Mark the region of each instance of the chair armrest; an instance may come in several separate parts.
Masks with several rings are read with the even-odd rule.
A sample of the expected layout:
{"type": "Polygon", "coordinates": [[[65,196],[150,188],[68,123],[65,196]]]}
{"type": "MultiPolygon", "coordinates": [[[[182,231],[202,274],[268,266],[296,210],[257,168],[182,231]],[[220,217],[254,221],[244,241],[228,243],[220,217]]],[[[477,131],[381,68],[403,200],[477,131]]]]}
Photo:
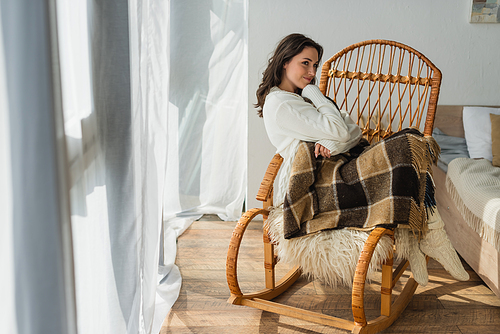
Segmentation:
{"type": "Polygon", "coordinates": [[[283,158],[277,153],[272,159],[265,173],[265,175],[261,183],[256,199],[264,202],[268,200],[272,193],[273,188],[273,184],[283,160],[283,158]]]}

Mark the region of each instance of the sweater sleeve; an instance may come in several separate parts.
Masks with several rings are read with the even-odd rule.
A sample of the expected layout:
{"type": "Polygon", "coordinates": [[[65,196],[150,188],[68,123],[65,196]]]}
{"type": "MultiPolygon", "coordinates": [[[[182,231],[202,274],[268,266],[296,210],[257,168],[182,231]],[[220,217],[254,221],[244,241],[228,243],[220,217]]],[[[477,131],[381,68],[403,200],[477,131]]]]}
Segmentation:
{"type": "Polygon", "coordinates": [[[302,96],[309,98],[313,102],[316,107],[302,100],[287,100],[282,102],[279,106],[276,112],[276,122],[283,131],[298,139],[306,141],[317,141],[323,139],[334,140],[343,143],[349,141],[350,136],[348,127],[341,113],[324,97],[316,86],[312,85],[308,85],[302,92],[302,96]]]}
{"type": "Polygon", "coordinates": [[[342,111],[341,113],[344,119],[346,125],[348,129],[349,136],[348,140],[344,142],[340,142],[336,140],[324,139],[317,141],[317,143],[329,149],[331,154],[333,155],[346,152],[357,144],[362,136],[362,132],[358,125],[351,119],[348,113],[342,111]]]}

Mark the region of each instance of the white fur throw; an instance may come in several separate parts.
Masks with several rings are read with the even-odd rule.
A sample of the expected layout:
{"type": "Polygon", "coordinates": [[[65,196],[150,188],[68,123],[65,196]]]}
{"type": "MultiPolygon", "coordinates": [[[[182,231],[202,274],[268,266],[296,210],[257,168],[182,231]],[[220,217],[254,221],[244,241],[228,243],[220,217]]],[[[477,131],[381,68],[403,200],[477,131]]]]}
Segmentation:
{"type": "MultiPolygon", "coordinates": [[[[310,279],[317,279],[332,287],[342,285],[352,287],[354,275],[359,256],[370,233],[365,231],[349,229],[329,230],[297,238],[285,239],[283,233],[283,209],[279,208],[272,208],[266,223],[272,241],[276,243],[276,247],[280,261],[300,266],[304,274],[310,279]]],[[[393,250],[391,238],[385,235],[381,239],[376,247],[368,269],[367,280],[380,268],[382,263],[389,257],[393,250]]]]}

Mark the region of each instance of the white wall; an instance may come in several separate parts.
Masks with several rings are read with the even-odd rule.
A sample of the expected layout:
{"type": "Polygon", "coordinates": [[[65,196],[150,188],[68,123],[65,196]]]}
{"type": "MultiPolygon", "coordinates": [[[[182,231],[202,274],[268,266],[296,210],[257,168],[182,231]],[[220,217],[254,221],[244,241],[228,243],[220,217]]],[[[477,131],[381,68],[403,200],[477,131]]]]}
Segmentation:
{"type": "Polygon", "coordinates": [[[257,116],[252,104],[256,101],[255,94],[268,58],[279,40],[290,33],[299,32],[308,35],[323,46],[325,51],[323,61],[345,47],[358,42],[371,39],[385,39],[398,41],[408,45],[423,53],[442,71],[443,79],[438,103],[444,105],[500,105],[500,24],[469,24],[471,0],[376,0],[315,0],[249,0],[249,62],[248,177],[247,208],[262,206],[255,198],[267,165],[275,152],[267,137],[262,119],[257,116]]]}

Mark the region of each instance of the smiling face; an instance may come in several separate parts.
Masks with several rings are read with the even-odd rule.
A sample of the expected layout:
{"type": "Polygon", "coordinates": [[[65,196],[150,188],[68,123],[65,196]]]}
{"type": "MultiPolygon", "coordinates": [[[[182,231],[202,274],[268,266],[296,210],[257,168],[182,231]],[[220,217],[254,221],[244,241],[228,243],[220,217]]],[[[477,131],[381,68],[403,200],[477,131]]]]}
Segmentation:
{"type": "Polygon", "coordinates": [[[311,82],[311,80],[315,77],[318,66],[318,51],[312,47],[305,47],[302,52],[293,57],[290,61],[285,64],[281,82],[279,88],[286,91],[297,93],[299,89],[302,89],[311,82]]]}

